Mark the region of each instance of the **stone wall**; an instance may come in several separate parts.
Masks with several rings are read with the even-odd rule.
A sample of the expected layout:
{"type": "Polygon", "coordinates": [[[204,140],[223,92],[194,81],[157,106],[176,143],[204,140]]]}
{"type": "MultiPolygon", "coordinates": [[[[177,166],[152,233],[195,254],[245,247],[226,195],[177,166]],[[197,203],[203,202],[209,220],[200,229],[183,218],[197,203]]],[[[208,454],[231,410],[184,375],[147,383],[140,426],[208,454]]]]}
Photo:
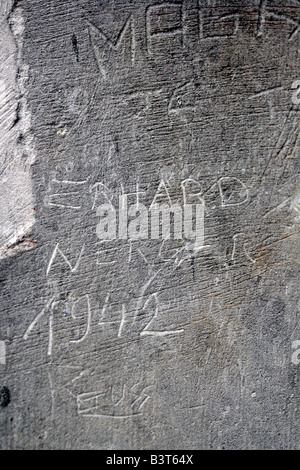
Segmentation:
{"type": "Polygon", "coordinates": [[[300,188],[299,179],[299,64],[300,2],[293,0],[213,1],[191,0],[175,1],[17,0],[1,2],[1,110],[0,114],[1,164],[1,208],[0,443],[2,449],[299,449],[299,257],[300,188]],[[157,239],[151,230],[150,215],[155,203],[168,209],[176,203],[187,221],[186,206],[199,207],[199,221],[193,216],[193,229],[174,240],[171,214],[169,239],[167,230],[157,239]],[[100,237],[102,226],[111,236],[100,237]],[[197,239],[194,231],[205,229],[197,239]]]}

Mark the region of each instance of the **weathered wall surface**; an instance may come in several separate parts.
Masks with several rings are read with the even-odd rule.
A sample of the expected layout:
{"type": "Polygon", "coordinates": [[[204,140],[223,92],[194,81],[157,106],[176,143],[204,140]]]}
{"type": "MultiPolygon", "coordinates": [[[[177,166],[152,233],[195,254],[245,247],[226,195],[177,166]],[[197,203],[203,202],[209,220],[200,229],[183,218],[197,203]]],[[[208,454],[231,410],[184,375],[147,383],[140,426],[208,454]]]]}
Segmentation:
{"type": "Polygon", "coordinates": [[[28,68],[22,60],[23,38],[24,26],[23,17],[20,10],[15,12],[16,2],[9,0],[2,0],[0,7],[0,60],[1,64],[0,77],[0,198],[0,258],[6,257],[24,250],[31,249],[35,243],[32,238],[31,229],[34,219],[31,174],[30,169],[35,157],[33,138],[30,132],[30,113],[27,108],[26,89],[28,68]],[[22,247],[19,246],[22,241],[22,247]]]}
{"type": "MultiPolygon", "coordinates": [[[[8,449],[243,449],[299,449],[299,338],[299,230],[300,212],[299,153],[299,61],[300,5],[299,1],[157,1],[23,0],[6,4],[2,22],[12,64],[6,75],[17,86],[15,101],[24,112],[1,129],[1,139],[17,152],[25,133],[26,181],[18,180],[20,201],[14,200],[15,190],[8,175],[1,185],[1,214],[10,205],[0,231],[7,240],[8,221],[16,219],[24,238],[16,246],[6,246],[1,264],[0,393],[1,448],[8,449]],[[98,206],[109,203],[119,210],[119,197],[126,195],[128,205],[143,204],[148,208],[155,202],[205,205],[204,241],[200,246],[187,236],[181,240],[126,239],[100,240],[95,230],[99,222],[98,206]],[[23,203],[29,210],[21,220],[18,212],[23,203]],[[24,73],[15,75],[16,67],[24,73]]],[[[13,169],[12,151],[3,160],[13,169]]],[[[1,110],[0,125],[6,114],[1,110]]]]}

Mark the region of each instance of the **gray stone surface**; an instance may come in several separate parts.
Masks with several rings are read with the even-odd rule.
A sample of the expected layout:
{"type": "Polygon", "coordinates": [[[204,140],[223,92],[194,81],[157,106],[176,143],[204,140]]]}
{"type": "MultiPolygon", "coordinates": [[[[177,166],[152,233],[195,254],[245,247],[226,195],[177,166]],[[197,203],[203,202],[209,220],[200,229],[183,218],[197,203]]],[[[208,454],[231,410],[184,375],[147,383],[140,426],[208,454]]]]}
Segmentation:
{"type": "Polygon", "coordinates": [[[17,0],[2,2],[1,39],[7,47],[1,49],[1,225],[0,420],[0,447],[7,449],[299,449],[299,254],[300,191],[299,174],[299,65],[300,1],[157,1],[17,0]],[[197,250],[190,240],[98,240],[96,207],[110,200],[116,208],[121,194],[127,194],[129,205],[138,201],[149,207],[152,202],[205,202],[205,246],[197,250]],[[8,102],[2,84],[12,90],[8,102]]]}
{"type": "Polygon", "coordinates": [[[0,203],[0,258],[12,255],[20,251],[19,242],[23,241],[21,251],[34,247],[34,241],[31,236],[31,228],[34,221],[34,214],[32,202],[32,185],[30,169],[35,157],[33,142],[33,136],[30,132],[30,113],[27,107],[27,88],[28,68],[22,59],[24,23],[20,9],[12,14],[16,2],[5,0],[0,3],[0,60],[1,64],[0,75],[0,203]]]}

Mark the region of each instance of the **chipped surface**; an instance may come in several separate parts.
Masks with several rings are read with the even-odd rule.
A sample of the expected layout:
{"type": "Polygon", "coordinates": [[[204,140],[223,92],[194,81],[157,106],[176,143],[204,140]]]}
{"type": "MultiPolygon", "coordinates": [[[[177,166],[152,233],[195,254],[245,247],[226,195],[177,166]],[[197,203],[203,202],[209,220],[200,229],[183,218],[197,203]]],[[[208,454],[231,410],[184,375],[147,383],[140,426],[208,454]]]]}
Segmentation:
{"type": "Polygon", "coordinates": [[[1,2],[0,19],[0,58],[1,62],[0,81],[0,220],[0,258],[11,254],[10,246],[15,245],[16,241],[29,235],[34,221],[33,198],[32,192],[31,167],[34,160],[33,139],[30,133],[30,118],[26,103],[26,90],[27,68],[22,59],[22,50],[24,27],[22,12],[20,8],[16,8],[16,2],[5,0],[1,2]]]}
{"type": "MultiPolygon", "coordinates": [[[[5,148],[20,149],[15,140],[23,126],[28,160],[13,186],[1,186],[9,217],[2,226],[5,254],[0,273],[1,303],[0,337],[6,347],[5,364],[1,365],[0,446],[9,449],[299,449],[300,342],[299,261],[299,66],[300,4],[296,1],[206,1],[189,0],[169,2],[117,0],[113,2],[86,0],[21,0],[9,19],[16,43],[8,42],[7,65],[16,55],[22,70],[14,89],[3,79],[0,88],[2,100],[9,95],[5,148]],[[139,230],[130,214],[131,206],[151,208],[156,204],[200,204],[204,211],[204,242],[197,245],[191,236],[175,239],[128,239],[127,215],[132,233],[139,230]],[[121,217],[116,225],[120,237],[106,241],[97,237],[98,206],[111,203],[121,217]],[[24,202],[20,217],[15,216],[15,193],[24,202]],[[35,225],[31,211],[30,177],[34,201],[35,225]],[[22,221],[17,232],[14,220],[22,221]]],[[[4,177],[20,173],[9,149],[4,177]]],[[[7,76],[15,76],[15,61],[7,76]]]]}

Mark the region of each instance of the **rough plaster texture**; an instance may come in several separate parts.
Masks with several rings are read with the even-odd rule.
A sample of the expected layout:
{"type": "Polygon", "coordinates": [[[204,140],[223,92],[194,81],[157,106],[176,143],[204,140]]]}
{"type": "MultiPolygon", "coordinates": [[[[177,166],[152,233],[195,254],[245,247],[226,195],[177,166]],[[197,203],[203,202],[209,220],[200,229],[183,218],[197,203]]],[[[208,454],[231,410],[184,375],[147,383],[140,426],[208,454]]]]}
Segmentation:
{"type": "Polygon", "coordinates": [[[24,0],[1,3],[4,13],[1,25],[6,46],[3,50],[2,95],[1,138],[4,165],[1,188],[1,235],[6,242],[18,226],[25,237],[7,250],[1,264],[0,380],[0,446],[9,449],[299,449],[300,326],[299,321],[299,65],[300,5],[299,1],[157,1],[24,0]],[[97,206],[110,200],[116,208],[121,194],[127,194],[129,203],[141,202],[148,207],[154,202],[205,202],[205,247],[196,250],[191,240],[115,240],[103,243],[96,236],[97,206]],[[21,98],[23,113],[16,122],[16,104],[21,98]],[[18,134],[28,132],[24,143],[18,142],[18,134]],[[23,165],[19,144],[27,156],[23,165]]]}
{"type": "Polygon", "coordinates": [[[4,0],[0,6],[0,59],[1,63],[0,78],[0,196],[1,203],[0,208],[0,258],[8,256],[19,251],[19,243],[23,242],[21,250],[30,248],[35,245],[31,235],[31,228],[34,221],[34,214],[32,202],[32,188],[30,168],[35,156],[32,136],[30,132],[30,114],[27,108],[26,95],[27,67],[22,60],[22,51],[24,27],[22,15],[20,9],[16,14],[14,10],[15,2],[4,0]]]}

